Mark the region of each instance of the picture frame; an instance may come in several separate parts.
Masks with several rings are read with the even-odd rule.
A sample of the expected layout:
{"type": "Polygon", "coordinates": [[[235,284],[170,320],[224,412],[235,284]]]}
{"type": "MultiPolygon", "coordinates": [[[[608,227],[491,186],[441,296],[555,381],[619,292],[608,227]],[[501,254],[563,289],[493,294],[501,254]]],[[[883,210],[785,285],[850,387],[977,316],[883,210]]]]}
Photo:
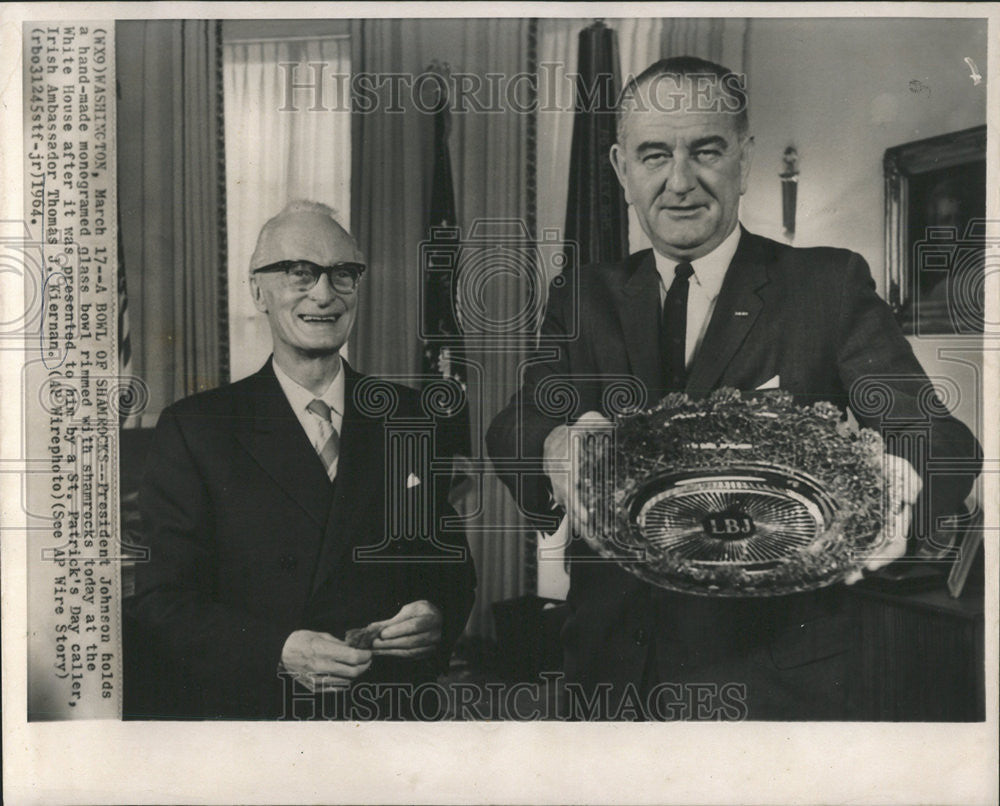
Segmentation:
{"type": "Polygon", "coordinates": [[[971,335],[983,332],[984,301],[983,294],[985,239],[986,126],[980,126],[890,147],[884,153],[886,286],[887,298],[906,335],[956,334],[971,335]]]}

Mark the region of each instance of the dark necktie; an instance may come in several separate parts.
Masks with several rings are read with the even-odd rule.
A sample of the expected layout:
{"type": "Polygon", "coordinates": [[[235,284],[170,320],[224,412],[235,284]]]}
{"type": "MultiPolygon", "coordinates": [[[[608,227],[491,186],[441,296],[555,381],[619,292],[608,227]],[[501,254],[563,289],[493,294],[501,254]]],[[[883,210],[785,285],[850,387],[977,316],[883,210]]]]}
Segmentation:
{"type": "Polygon", "coordinates": [[[674,279],[665,296],[662,315],[662,355],[666,392],[683,391],[686,384],[685,347],[687,320],[687,306],[689,286],[689,279],[694,271],[691,263],[683,262],[676,266],[674,279]]]}
{"type": "Polygon", "coordinates": [[[308,411],[321,420],[322,433],[324,437],[322,445],[318,452],[331,480],[336,476],[336,462],[339,455],[339,436],[332,423],[332,409],[323,401],[315,398],[306,407],[308,411]]]}

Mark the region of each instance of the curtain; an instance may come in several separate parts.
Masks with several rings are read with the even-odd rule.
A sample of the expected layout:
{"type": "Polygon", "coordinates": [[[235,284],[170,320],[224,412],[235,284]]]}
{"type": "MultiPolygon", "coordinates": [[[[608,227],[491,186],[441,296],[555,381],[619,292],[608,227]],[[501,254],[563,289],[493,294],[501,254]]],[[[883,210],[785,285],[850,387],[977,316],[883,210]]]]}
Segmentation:
{"type": "Polygon", "coordinates": [[[144,426],[153,425],[163,407],[176,399],[226,382],[228,373],[225,345],[225,267],[226,257],[224,164],[219,23],[207,20],[123,21],[116,25],[116,52],[119,95],[117,141],[122,248],[127,275],[133,371],[148,387],[149,403],[141,421],[144,426]]]}
{"type": "MultiPolygon", "coordinates": [[[[358,306],[358,317],[350,347],[354,364],[364,372],[376,375],[413,375],[419,372],[419,306],[415,304],[422,289],[418,263],[418,249],[425,232],[425,207],[429,185],[429,117],[422,116],[405,93],[400,93],[404,111],[392,111],[392,88],[388,85],[380,86],[372,108],[352,114],[353,178],[351,189],[352,231],[369,264],[358,306]]],[[[366,74],[417,73],[422,69],[420,20],[356,20],[351,28],[355,71],[366,74]]]]}
{"type": "Polygon", "coordinates": [[[290,200],[301,198],[323,202],[337,211],[341,224],[350,230],[351,122],[346,88],[350,73],[350,39],[345,36],[319,36],[288,39],[246,39],[226,41],[223,47],[227,172],[228,226],[230,246],[228,267],[229,340],[232,345],[231,374],[233,381],[258,371],[272,349],[266,316],[254,309],[248,283],[248,266],[261,226],[290,200]]]}
{"type": "MultiPolygon", "coordinates": [[[[367,95],[377,94],[380,101],[357,108],[353,122],[352,218],[356,236],[369,264],[351,348],[355,364],[364,372],[412,379],[410,385],[418,384],[421,361],[419,306],[414,304],[422,290],[419,256],[431,191],[433,117],[417,109],[409,92],[399,92],[393,105],[388,82],[367,95]]],[[[475,484],[461,507],[473,516],[473,526],[468,535],[479,577],[479,589],[467,632],[481,636],[494,634],[490,604],[525,592],[524,537],[514,504],[490,471],[481,447],[485,428],[516,387],[517,364],[524,352],[519,342],[503,346],[469,348],[467,373],[475,484]]],[[[355,71],[378,76],[390,73],[418,76],[435,60],[449,65],[452,73],[515,75],[525,70],[530,22],[523,19],[372,19],[356,21],[352,33],[355,71]]],[[[526,139],[530,116],[507,108],[501,112],[475,112],[470,103],[462,113],[452,112],[451,154],[458,219],[467,238],[477,221],[495,235],[493,225],[502,219],[523,223],[529,196],[526,139]]],[[[497,273],[482,285],[484,316],[497,321],[524,307],[525,286],[520,279],[497,273]]]]}
{"type": "MultiPolygon", "coordinates": [[[[479,236],[490,245],[515,246],[523,235],[535,236],[528,182],[531,154],[528,140],[533,118],[505,104],[503,112],[455,114],[454,154],[460,217],[466,237],[479,236]]],[[[535,588],[525,563],[526,532],[514,501],[490,470],[483,475],[481,497],[469,503],[478,511],[474,531],[468,535],[479,573],[479,591],[470,623],[470,633],[494,635],[491,605],[535,588]]],[[[472,442],[484,467],[490,465],[482,447],[486,428],[518,387],[518,366],[527,353],[527,338],[535,325],[529,324],[515,337],[467,350],[474,366],[478,368],[478,383],[469,382],[473,427],[472,442]]],[[[529,64],[529,19],[483,19],[462,21],[457,38],[458,47],[451,59],[453,69],[479,74],[496,73],[513,77],[529,64]]],[[[477,285],[483,290],[483,323],[515,321],[519,312],[533,308],[527,279],[538,269],[532,255],[525,252],[500,272],[495,262],[479,260],[480,251],[470,248],[470,259],[461,266],[470,286],[477,285]]],[[[474,322],[465,325],[476,336],[474,322]]]]}
{"type": "MultiPolygon", "coordinates": [[[[536,173],[538,230],[542,232],[547,230],[557,232],[560,239],[564,239],[573,132],[575,99],[575,82],[566,75],[576,72],[579,32],[593,21],[586,19],[562,18],[543,18],[538,20],[539,111],[537,117],[537,150],[536,173]]],[[[551,280],[558,270],[553,266],[547,279],[551,280]]]]}

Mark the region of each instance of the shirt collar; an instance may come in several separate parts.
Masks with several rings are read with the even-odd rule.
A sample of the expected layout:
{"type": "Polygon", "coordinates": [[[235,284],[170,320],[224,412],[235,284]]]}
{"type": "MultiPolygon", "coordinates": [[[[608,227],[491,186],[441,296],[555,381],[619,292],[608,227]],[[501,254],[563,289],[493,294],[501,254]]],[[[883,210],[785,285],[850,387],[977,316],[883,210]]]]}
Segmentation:
{"type": "MultiPolygon", "coordinates": [[[[696,280],[709,298],[714,300],[720,292],[728,268],[737,250],[741,235],[741,228],[738,224],[727,238],[710,253],[691,262],[696,280]]],[[[679,262],[660,254],[654,250],[657,271],[660,275],[665,288],[669,288],[674,279],[674,271],[679,262]]]]}
{"type": "MultiPolygon", "coordinates": [[[[286,373],[272,359],[272,365],[276,376],[291,406],[296,413],[302,412],[317,396],[294,380],[286,373]]],[[[343,368],[343,361],[341,361],[340,369],[325,391],[318,398],[327,404],[336,414],[343,415],[344,409],[345,375],[343,368]]]]}

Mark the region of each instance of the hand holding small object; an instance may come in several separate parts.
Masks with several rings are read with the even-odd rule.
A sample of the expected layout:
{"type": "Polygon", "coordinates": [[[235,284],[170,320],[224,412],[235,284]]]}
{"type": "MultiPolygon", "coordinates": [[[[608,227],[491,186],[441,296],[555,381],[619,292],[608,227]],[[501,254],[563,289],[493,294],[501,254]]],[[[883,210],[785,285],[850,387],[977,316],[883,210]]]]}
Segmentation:
{"type": "Polygon", "coordinates": [[[377,637],[373,640],[372,650],[375,655],[415,659],[429,656],[435,652],[442,636],[443,616],[441,610],[435,605],[425,600],[420,600],[404,605],[393,618],[383,622],[377,637]]]}
{"type": "Polygon", "coordinates": [[[281,666],[312,693],[323,693],[345,688],[354,680],[367,671],[371,664],[372,652],[366,649],[355,648],[327,633],[304,630],[299,630],[290,634],[283,647],[281,658],[281,666]]]}

